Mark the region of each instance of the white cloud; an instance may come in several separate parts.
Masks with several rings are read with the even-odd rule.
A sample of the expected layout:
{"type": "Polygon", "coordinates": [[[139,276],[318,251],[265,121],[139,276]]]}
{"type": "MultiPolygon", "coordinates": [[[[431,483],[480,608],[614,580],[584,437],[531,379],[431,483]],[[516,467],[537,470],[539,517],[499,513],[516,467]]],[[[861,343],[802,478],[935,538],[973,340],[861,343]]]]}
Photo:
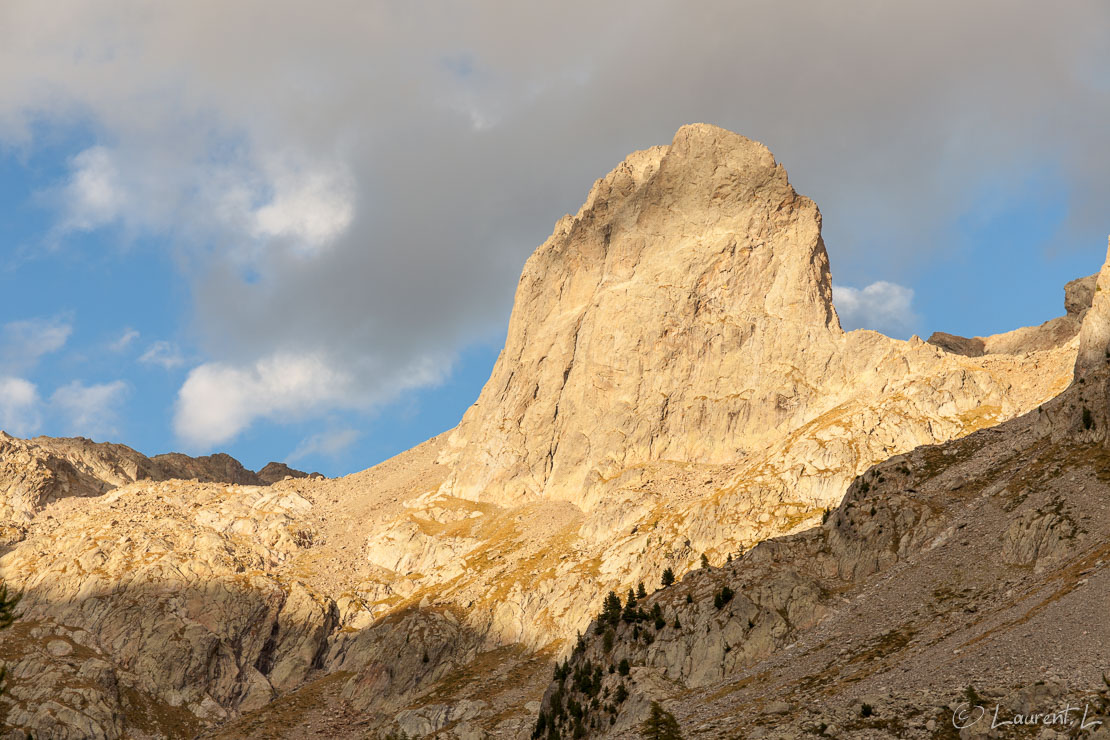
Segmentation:
{"type": "Polygon", "coordinates": [[[878,281],[862,289],[833,285],[834,302],[843,327],[847,330],[868,328],[894,336],[903,337],[911,333],[920,321],[912,306],[914,291],[907,287],[884,281],[878,281]]]}
{"type": "Polygon", "coordinates": [[[15,377],[0,377],[0,429],[17,436],[27,436],[36,432],[41,423],[40,405],[36,385],[24,379],[15,377]]]}
{"type": "Polygon", "coordinates": [[[159,365],[168,370],[173,369],[183,364],[185,360],[180,350],[175,344],[162,340],[158,340],[151,344],[139,358],[140,363],[159,365]]]}
{"type": "Polygon", "coordinates": [[[0,366],[17,372],[33,367],[43,355],[58,351],[64,346],[72,332],[72,327],[68,322],[58,319],[31,319],[10,322],[4,325],[0,333],[0,366]]]}
{"type": "Polygon", "coordinates": [[[62,226],[63,230],[87,231],[109,224],[122,214],[126,206],[126,199],[120,183],[120,172],[109,150],[101,146],[94,146],[81,152],[71,160],[71,174],[63,190],[63,207],[66,213],[62,226]]]}
{"type": "Polygon", "coordinates": [[[337,457],[349,448],[362,435],[357,429],[345,428],[323,432],[307,437],[299,443],[292,453],[287,456],[286,462],[292,463],[313,455],[323,455],[329,457],[337,457]]]}
{"type": "Polygon", "coordinates": [[[345,232],[350,225],[354,215],[353,184],[349,176],[342,172],[317,172],[303,173],[284,171],[273,178],[273,197],[268,204],[257,209],[253,214],[253,235],[261,237],[286,237],[292,239],[300,253],[310,255],[323,248],[345,232]]]}
{"type": "Polygon", "coordinates": [[[79,381],[74,381],[55,390],[50,399],[52,410],[64,417],[71,433],[86,436],[101,436],[114,433],[117,414],[116,407],[127,391],[127,383],[118,380],[106,383],[87,385],[79,381]]]}
{"type": "Polygon", "coordinates": [[[193,369],[180,389],[174,423],[176,432],[187,444],[202,447],[223,443],[233,438],[260,416],[275,418],[301,415],[313,407],[332,407],[351,386],[351,379],[331,369],[320,358],[297,355],[274,355],[245,368],[219,363],[205,364],[193,369]]]}
{"type": "Polygon", "coordinates": [[[127,327],[118,338],[109,344],[109,349],[114,352],[121,352],[128,348],[135,340],[139,338],[140,332],[129,327],[127,327]]]}
{"type": "MultiPolygon", "coordinates": [[[[355,375],[344,370],[338,363],[321,355],[277,353],[249,365],[241,366],[222,363],[207,363],[192,369],[179,392],[174,419],[175,432],[184,443],[195,449],[207,449],[231,440],[259,418],[287,422],[325,413],[336,408],[368,407],[387,400],[406,389],[429,385],[439,381],[449,369],[449,364],[430,360],[422,360],[389,376],[379,376],[372,392],[367,392],[355,375]]],[[[366,367],[363,372],[374,372],[366,367]]]]}

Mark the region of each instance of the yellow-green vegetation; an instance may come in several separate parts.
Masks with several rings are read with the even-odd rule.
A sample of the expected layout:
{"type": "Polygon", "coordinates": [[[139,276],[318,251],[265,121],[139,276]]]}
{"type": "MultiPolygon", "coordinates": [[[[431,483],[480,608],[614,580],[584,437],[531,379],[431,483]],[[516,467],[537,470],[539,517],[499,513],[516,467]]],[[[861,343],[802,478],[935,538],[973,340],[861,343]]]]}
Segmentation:
{"type": "Polygon", "coordinates": [[[1002,417],[1002,408],[998,405],[988,405],[984,404],[958,414],[957,419],[965,428],[967,434],[986,428],[995,426],[1002,417]]]}

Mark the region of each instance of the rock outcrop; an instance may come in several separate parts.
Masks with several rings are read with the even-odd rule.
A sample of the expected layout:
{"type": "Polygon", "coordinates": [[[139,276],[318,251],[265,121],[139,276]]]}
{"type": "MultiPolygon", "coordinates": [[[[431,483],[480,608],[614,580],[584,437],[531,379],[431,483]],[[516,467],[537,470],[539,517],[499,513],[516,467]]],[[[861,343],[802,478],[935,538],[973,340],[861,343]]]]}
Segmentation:
{"type": "MultiPolygon", "coordinates": [[[[20,632],[0,635],[0,651],[13,670],[7,722],[15,730],[56,737],[193,737],[202,730],[230,737],[357,737],[393,731],[461,738],[530,735],[554,660],[569,654],[577,631],[588,629],[606,592],[657,581],[664,567],[686,578],[657,597],[666,619],[700,631],[645,631],[637,623],[613,630],[639,682],[628,706],[678,687],[701,692],[779,654],[841,607],[836,596],[917,557],[948,530],[944,494],[976,487],[939,472],[934,453],[911,449],[964,437],[1035,410],[1071,384],[1079,346],[1094,347],[1102,292],[1084,282],[1070,285],[1059,329],[1012,334],[1004,352],[957,352],[914,338],[905,343],[870,331],[843,332],[831,302],[830,273],[816,205],[793,190],[781,166],[764,146],[710,125],[683,126],[670,145],[636,153],[596,183],[579,213],[565,217],[525,266],[503,353],[480,397],[456,429],[369,470],[336,481],[302,476],[273,464],[255,475],[227,458],[144,457],[131,450],[70,441],[0,439],[0,501],[13,531],[0,562],[0,578],[26,592],[20,632]],[[708,606],[735,571],[729,613],[708,606]],[[898,454],[909,473],[892,463],[847,488],[857,475],[898,454]],[[912,492],[926,481],[937,489],[925,498],[912,492]]],[[[1064,538],[1076,516],[1033,497],[994,543],[1007,567],[1053,568],[1073,552],[1064,538]]],[[[1066,428],[1064,421],[1022,425],[1027,436],[1066,428]]],[[[622,708],[610,727],[624,732],[638,715],[622,708]]]]}
{"type": "Polygon", "coordinates": [[[927,341],[950,352],[971,357],[980,357],[986,354],[1024,354],[1033,350],[1046,349],[1061,346],[1078,335],[1087,311],[1091,307],[1095,292],[1097,274],[1070,281],[1065,287],[1065,315],[1050,320],[1036,327],[1025,327],[994,336],[968,338],[937,331],[927,341]]]}

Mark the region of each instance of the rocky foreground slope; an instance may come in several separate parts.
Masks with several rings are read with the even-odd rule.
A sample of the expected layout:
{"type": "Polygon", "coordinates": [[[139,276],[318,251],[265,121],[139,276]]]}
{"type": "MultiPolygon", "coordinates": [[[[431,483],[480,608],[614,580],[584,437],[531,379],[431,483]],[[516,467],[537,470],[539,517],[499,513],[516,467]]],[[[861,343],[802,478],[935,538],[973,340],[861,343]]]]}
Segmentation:
{"type": "MultiPolygon", "coordinates": [[[[370,470],[338,480],[289,479],[268,486],[119,476],[98,489],[56,487],[29,507],[18,485],[5,495],[22,518],[0,558],[0,577],[26,593],[22,620],[0,638],[0,656],[11,668],[6,726],[42,737],[363,737],[392,732],[462,738],[531,736],[535,725],[555,661],[569,654],[579,630],[597,637],[575,655],[603,664],[604,633],[588,632],[606,592],[657,581],[664,567],[684,578],[655,597],[684,625],[726,635],[715,642],[676,628],[671,642],[632,623],[614,628],[612,650],[626,651],[636,683],[620,712],[588,716],[596,731],[627,732],[641,717],[647,698],[703,691],[779,654],[796,636],[820,625],[843,593],[892,568],[932,530],[915,528],[927,511],[943,520],[943,500],[919,510],[889,493],[867,523],[842,509],[819,526],[856,476],[885,459],[992,427],[1037,408],[1070,386],[1082,332],[1090,333],[1103,309],[1090,280],[1069,283],[1063,319],[998,340],[897,341],[869,331],[843,332],[831,301],[831,279],[816,206],[791,188],[784,170],[762,145],[709,125],[682,127],[671,145],[635,153],[594,186],[580,212],[564,218],[524,267],[504,351],[480,397],[457,428],[370,470]],[[741,567],[778,554],[798,565],[774,572],[766,589],[741,567]],[[716,589],[736,573],[735,620],[710,611],[716,589]],[[727,564],[731,553],[795,532],[727,564]],[[869,526],[883,530],[875,541],[856,536],[869,526]]],[[[696,702],[708,715],[682,714],[683,723],[719,733],[713,722],[738,708],[703,692],[696,702]]],[[[852,498],[920,473],[916,463],[853,487],[852,498]]],[[[19,464],[4,469],[4,482],[24,474],[19,464]]]]}

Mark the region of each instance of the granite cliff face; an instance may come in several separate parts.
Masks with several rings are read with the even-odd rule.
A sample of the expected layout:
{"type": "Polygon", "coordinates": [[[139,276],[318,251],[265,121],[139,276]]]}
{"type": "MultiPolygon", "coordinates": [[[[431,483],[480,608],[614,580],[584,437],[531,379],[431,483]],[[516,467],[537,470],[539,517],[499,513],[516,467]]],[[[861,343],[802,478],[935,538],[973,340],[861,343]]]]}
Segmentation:
{"type": "MultiPolygon", "coordinates": [[[[457,738],[529,736],[555,659],[569,653],[576,631],[587,630],[606,592],[657,581],[666,566],[701,583],[703,553],[715,565],[774,536],[811,530],[810,539],[828,510],[839,505],[854,478],[882,460],[994,426],[1036,408],[1070,386],[1080,345],[1095,373],[1103,292],[1069,286],[1065,316],[1046,331],[1029,330],[989,344],[1007,351],[976,351],[840,328],[831,300],[831,279],[816,206],[791,188],[784,170],[764,146],[710,125],[682,127],[670,145],[636,153],[595,184],[579,213],[564,217],[524,267],[505,347],[488,383],[456,429],[365,472],[335,480],[292,478],[276,468],[248,474],[222,459],[145,458],[124,447],[59,453],[54,441],[1,439],[11,450],[0,457],[0,510],[12,523],[0,578],[26,591],[24,619],[0,640],[0,655],[12,668],[7,725],[46,737],[192,737],[203,731],[230,737],[357,737],[392,731],[457,738]]],[[[902,541],[860,544],[842,537],[813,571],[784,575],[748,600],[723,649],[688,637],[662,657],[641,659],[675,686],[703,687],[769,655],[826,614],[823,577],[854,583],[898,561],[902,541]]],[[[885,538],[929,515],[892,498],[885,538]]],[[[1044,429],[1066,430],[1071,418],[1062,410],[1044,429]]],[[[1013,558],[1026,557],[1024,534],[1014,532],[1013,558]]]]}
{"type": "Polygon", "coordinates": [[[508,505],[541,499],[569,501],[588,512],[608,498],[605,484],[633,467],[671,461],[701,465],[727,465],[772,455],[775,472],[808,467],[806,477],[784,479],[802,504],[815,508],[836,503],[850,476],[868,464],[921,443],[949,438],[1014,415],[1063,389],[1070,360],[1060,349],[1075,337],[1092,291],[1069,285],[1068,314],[1034,336],[997,341],[1011,351],[970,363],[917,341],[901,342],[867,331],[843,333],[832,305],[830,273],[816,206],[791,188],[785,171],[763,145],[708,125],[681,128],[671,145],[636,153],[595,185],[579,213],[562,219],[547,242],[528,260],[519,286],[505,348],[480,398],[453,433],[441,461],[453,468],[443,492],[462,498],[508,505]],[[1040,363],[1053,365],[1046,373],[1026,368],[1040,363]],[[843,442],[863,449],[826,450],[843,442]],[[780,449],[788,439],[798,454],[780,449]],[[820,469],[835,471],[828,481],[820,469]]]}

